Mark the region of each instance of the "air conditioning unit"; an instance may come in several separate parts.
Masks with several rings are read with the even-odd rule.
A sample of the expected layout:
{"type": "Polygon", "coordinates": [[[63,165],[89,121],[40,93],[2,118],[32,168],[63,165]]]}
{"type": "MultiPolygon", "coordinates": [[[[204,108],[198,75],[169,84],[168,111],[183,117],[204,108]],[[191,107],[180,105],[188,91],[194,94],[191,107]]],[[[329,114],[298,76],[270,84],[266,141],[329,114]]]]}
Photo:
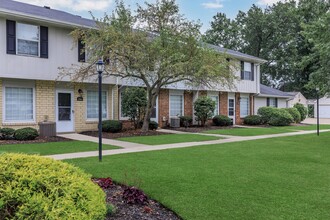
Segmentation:
{"type": "Polygon", "coordinates": [[[179,128],[180,126],[180,118],[171,118],[170,121],[170,126],[174,128],[179,128]]]}

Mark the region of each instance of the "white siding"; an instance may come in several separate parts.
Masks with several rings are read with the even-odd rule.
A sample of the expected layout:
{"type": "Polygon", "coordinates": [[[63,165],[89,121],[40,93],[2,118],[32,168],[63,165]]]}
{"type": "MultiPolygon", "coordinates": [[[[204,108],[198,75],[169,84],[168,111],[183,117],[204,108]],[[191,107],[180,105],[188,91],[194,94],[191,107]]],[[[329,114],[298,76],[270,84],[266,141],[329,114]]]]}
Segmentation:
{"type": "Polygon", "coordinates": [[[306,108],[307,106],[307,99],[299,92],[292,100],[288,101],[288,107],[292,107],[295,105],[293,104],[299,103],[303,104],[306,108]]]}
{"type": "MultiPolygon", "coordinates": [[[[254,114],[257,114],[258,109],[262,107],[267,106],[267,98],[265,97],[255,97],[254,108],[254,114]]],[[[282,98],[278,98],[278,108],[285,108],[287,107],[287,103],[286,99],[282,98]]]]}
{"type": "MultiPolygon", "coordinates": [[[[82,65],[78,61],[78,49],[69,33],[73,30],[67,28],[50,26],[46,24],[36,24],[34,21],[32,24],[48,26],[48,52],[49,50],[48,59],[42,58],[17,55],[6,54],[6,19],[0,17],[0,47],[1,77],[8,78],[33,79],[46,80],[53,80],[57,78],[59,73],[58,67],[71,67],[71,65],[82,65]]],[[[115,83],[115,78],[110,79],[105,79],[105,83],[115,83]]],[[[23,22],[29,23],[27,20],[23,22]]]]}

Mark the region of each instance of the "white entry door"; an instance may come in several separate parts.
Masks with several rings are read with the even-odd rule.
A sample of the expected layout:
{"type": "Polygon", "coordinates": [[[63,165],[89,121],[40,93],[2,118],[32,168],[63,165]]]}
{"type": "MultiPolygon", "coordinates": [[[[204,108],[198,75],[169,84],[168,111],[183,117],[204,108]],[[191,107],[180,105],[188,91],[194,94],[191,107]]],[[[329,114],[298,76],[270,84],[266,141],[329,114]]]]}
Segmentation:
{"type": "Polygon", "coordinates": [[[63,90],[58,90],[56,93],[56,128],[57,132],[73,132],[74,130],[74,115],[73,100],[74,94],[73,96],[73,91],[63,90]]]}
{"type": "Polygon", "coordinates": [[[228,116],[231,120],[232,119],[233,124],[235,124],[235,94],[233,93],[229,93],[228,96],[228,116]]]}

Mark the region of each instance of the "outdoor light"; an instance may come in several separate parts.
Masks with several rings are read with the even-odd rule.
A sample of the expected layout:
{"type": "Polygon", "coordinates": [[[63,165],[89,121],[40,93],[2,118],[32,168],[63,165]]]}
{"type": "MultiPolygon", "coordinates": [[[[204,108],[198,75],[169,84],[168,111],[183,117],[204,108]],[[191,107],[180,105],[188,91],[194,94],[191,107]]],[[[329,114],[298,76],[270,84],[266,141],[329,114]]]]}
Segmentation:
{"type": "Polygon", "coordinates": [[[316,87],[316,91],[317,101],[317,134],[319,137],[319,94],[320,88],[318,87],[316,87]]]}
{"type": "Polygon", "coordinates": [[[102,74],[104,70],[104,62],[101,60],[99,60],[96,64],[96,69],[98,73],[98,87],[99,96],[98,94],[99,101],[98,107],[99,107],[98,117],[99,115],[98,126],[99,146],[99,160],[101,163],[102,159],[102,74]]]}

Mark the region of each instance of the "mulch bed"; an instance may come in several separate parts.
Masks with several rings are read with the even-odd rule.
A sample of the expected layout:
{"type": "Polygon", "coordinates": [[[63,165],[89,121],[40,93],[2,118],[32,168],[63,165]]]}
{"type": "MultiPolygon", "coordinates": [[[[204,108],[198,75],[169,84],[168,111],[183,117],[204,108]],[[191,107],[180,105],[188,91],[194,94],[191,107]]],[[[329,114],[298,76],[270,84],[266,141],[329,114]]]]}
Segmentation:
{"type": "Polygon", "coordinates": [[[55,142],[71,141],[73,140],[61,137],[55,136],[53,137],[38,137],[34,140],[23,141],[13,140],[0,140],[0,145],[15,144],[25,144],[38,143],[55,142]]]}
{"type": "Polygon", "coordinates": [[[207,126],[203,127],[197,126],[192,126],[185,128],[186,127],[174,128],[167,128],[165,129],[180,131],[185,132],[198,133],[209,130],[213,130],[226,129],[236,129],[239,127],[227,126],[222,127],[220,126],[207,126]]]}
{"type": "MultiPolygon", "coordinates": [[[[147,132],[142,132],[140,129],[136,130],[131,129],[129,130],[125,130],[121,132],[117,133],[102,132],[102,137],[108,139],[113,139],[125,137],[141,136],[145,136],[160,135],[168,134],[169,133],[159,132],[155,130],[150,130],[147,132]]],[[[96,137],[98,137],[98,131],[85,131],[87,132],[83,132],[80,134],[96,137]]]]}
{"type": "MultiPolygon", "coordinates": [[[[110,186],[103,188],[106,194],[106,199],[107,203],[111,203],[115,208],[115,212],[106,216],[106,220],[164,220],[162,219],[171,220],[179,220],[182,219],[172,211],[165,207],[157,201],[148,198],[144,204],[133,203],[135,204],[129,204],[123,195],[126,188],[127,190],[127,186],[118,184],[112,182],[110,186]]],[[[99,179],[92,179],[96,184],[99,179]]]]}

